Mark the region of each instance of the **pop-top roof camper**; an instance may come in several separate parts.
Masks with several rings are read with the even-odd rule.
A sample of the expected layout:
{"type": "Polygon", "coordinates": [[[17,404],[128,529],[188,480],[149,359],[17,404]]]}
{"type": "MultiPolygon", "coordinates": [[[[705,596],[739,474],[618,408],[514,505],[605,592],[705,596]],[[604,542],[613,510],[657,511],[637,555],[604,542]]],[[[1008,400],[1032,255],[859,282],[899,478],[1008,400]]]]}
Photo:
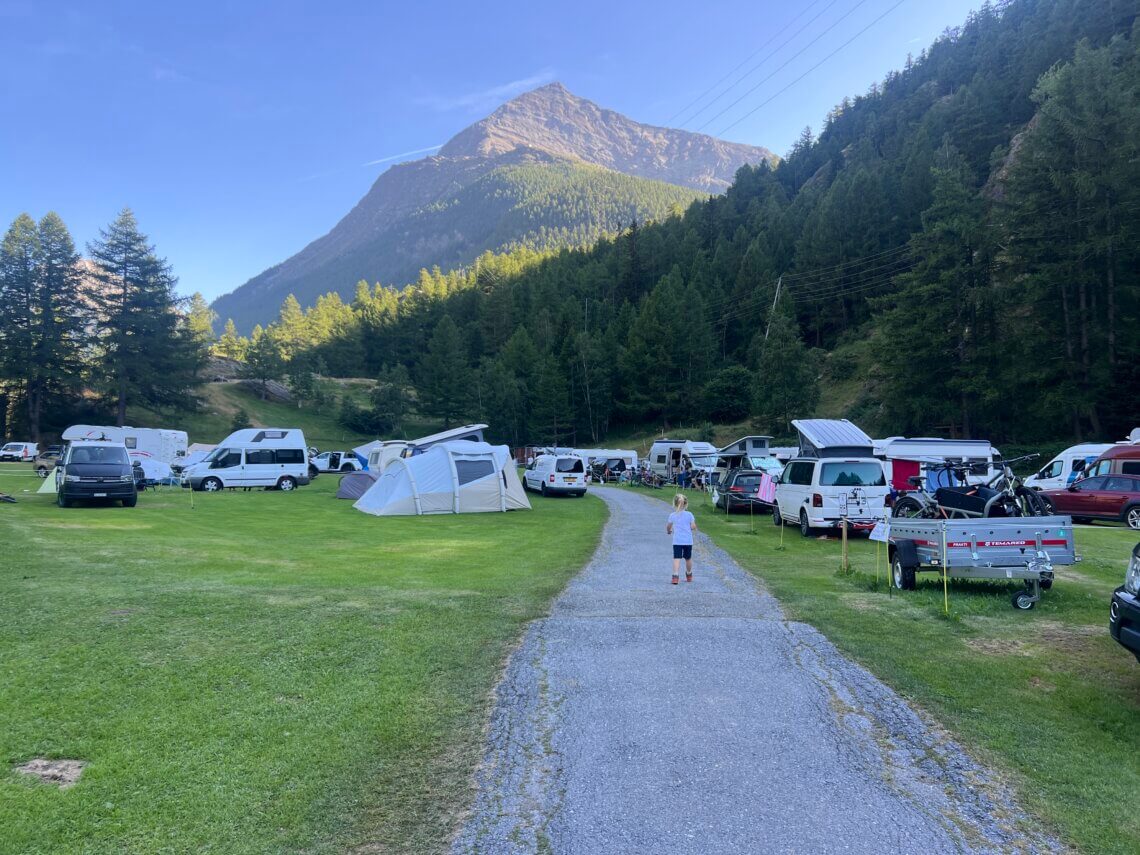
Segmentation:
{"type": "Polygon", "coordinates": [[[803,419],[791,421],[799,436],[800,456],[810,458],[843,457],[873,457],[874,442],[867,434],[847,419],[838,420],[826,419],[803,419]]]}

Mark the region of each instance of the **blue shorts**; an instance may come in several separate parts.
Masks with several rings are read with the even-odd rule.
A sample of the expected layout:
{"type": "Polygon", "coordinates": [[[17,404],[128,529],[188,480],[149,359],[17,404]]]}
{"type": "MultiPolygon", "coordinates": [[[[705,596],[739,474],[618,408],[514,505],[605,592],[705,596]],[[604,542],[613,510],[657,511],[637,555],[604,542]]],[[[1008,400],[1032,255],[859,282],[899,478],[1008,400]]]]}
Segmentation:
{"type": "Polygon", "coordinates": [[[673,558],[690,560],[692,557],[692,545],[683,545],[673,544],[673,558]]]}

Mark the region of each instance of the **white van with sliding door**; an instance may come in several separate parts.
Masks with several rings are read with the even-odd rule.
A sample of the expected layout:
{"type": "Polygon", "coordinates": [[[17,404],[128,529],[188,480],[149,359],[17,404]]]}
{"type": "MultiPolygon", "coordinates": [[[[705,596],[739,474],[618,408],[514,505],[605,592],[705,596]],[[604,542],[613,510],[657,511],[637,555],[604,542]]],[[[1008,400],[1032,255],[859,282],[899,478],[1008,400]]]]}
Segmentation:
{"type": "Polygon", "coordinates": [[[884,520],[887,514],[887,499],[890,492],[882,462],[874,458],[835,459],[831,458],[796,458],[786,465],[777,485],[773,516],[776,525],[798,525],[803,536],[808,538],[819,529],[838,529],[845,518],[851,527],[869,529],[877,522],[884,520]]]}
{"type": "Polygon", "coordinates": [[[1040,490],[1055,489],[1064,489],[1074,482],[1083,474],[1087,467],[1114,446],[1109,443],[1092,443],[1072,446],[1056,456],[1040,470],[1024,480],[1025,486],[1040,490]]]}
{"type": "Polygon", "coordinates": [[[286,492],[310,482],[307,445],[302,431],[298,429],[254,428],[240,430],[227,437],[202,461],[187,468],[183,473],[182,486],[197,490],[216,492],[226,488],[245,487],[275,488],[286,492]]]}
{"type": "Polygon", "coordinates": [[[586,467],[583,459],[575,455],[553,454],[542,454],[526,467],[523,474],[523,488],[539,492],[544,496],[554,494],[567,494],[580,497],[586,494],[586,467]]]}

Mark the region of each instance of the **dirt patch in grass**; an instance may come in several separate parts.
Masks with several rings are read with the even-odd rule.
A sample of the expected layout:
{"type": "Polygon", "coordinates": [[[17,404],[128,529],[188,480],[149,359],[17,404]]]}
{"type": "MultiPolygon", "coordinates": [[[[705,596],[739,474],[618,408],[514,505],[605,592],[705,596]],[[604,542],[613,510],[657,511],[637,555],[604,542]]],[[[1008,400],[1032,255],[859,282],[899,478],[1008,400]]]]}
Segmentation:
{"type": "Polygon", "coordinates": [[[1034,646],[1022,640],[1012,639],[988,638],[964,639],[964,644],[975,652],[991,656],[1034,656],[1035,652],[1034,646]]]}
{"type": "Polygon", "coordinates": [[[34,776],[46,783],[56,784],[60,789],[66,789],[74,785],[78,780],[85,765],[83,761],[67,759],[58,759],[35,758],[16,767],[16,771],[25,774],[34,776]]]}

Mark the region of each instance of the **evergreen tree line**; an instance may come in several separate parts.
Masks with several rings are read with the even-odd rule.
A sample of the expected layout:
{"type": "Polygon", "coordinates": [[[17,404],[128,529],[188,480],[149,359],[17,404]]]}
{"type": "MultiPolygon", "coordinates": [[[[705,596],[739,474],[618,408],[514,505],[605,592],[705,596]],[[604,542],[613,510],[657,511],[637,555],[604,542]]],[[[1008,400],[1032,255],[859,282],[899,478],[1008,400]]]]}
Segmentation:
{"type": "MultiPolygon", "coordinates": [[[[446,422],[484,419],[501,441],[597,443],[614,424],[752,420],[757,430],[787,435],[791,417],[813,415],[824,393],[855,390],[844,413],[875,433],[979,436],[999,441],[1119,437],[1136,423],[1140,370],[1140,273],[1136,236],[1140,220],[1140,62],[1136,48],[1137,3],[1096,0],[1016,0],[982,9],[863,96],[846,99],[830,113],[817,139],[808,129],[778,166],[743,167],[728,192],[584,249],[486,254],[464,270],[424,272],[405,290],[359,283],[351,304],[329,294],[306,312],[292,299],[262,337],[278,341],[286,359],[319,360],[331,373],[366,377],[403,368],[409,381],[404,401],[446,422]]],[[[250,345],[229,328],[220,345],[235,354],[250,345]]]]}
{"type": "Polygon", "coordinates": [[[45,433],[59,432],[69,422],[87,418],[125,423],[128,404],[175,409],[184,408],[212,336],[210,309],[200,294],[184,305],[174,292],[177,281],[165,260],[159,258],[127,209],[87,247],[87,256],[81,260],[67,227],[56,213],[47,213],[37,224],[27,213],[17,216],[0,243],[0,435],[27,437],[38,442],[45,433]]]}

